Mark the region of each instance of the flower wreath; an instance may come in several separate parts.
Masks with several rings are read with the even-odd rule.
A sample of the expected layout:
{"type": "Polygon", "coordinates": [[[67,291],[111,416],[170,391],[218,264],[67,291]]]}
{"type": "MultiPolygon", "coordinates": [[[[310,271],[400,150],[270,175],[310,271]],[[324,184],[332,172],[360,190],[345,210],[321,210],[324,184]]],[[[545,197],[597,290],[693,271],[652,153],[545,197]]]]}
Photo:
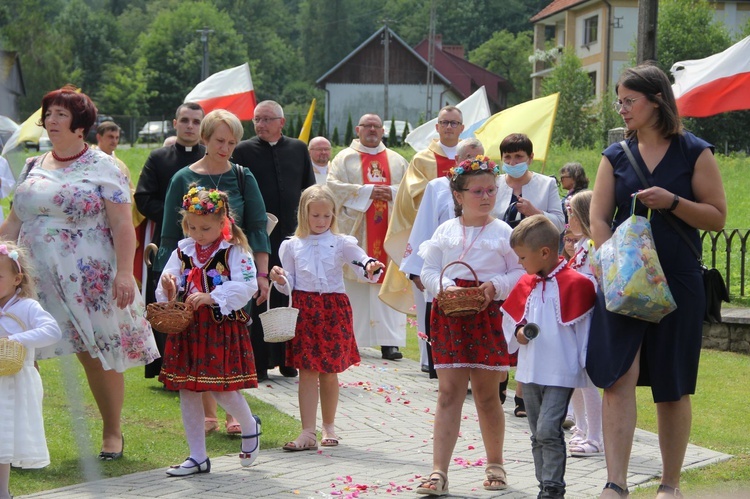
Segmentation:
{"type": "Polygon", "coordinates": [[[220,191],[213,189],[208,190],[202,186],[194,186],[189,189],[187,193],[183,198],[182,205],[182,209],[188,212],[201,215],[214,213],[218,210],[222,209],[225,205],[220,191]],[[207,191],[207,195],[208,199],[202,199],[197,195],[203,191],[207,191]]]}
{"type": "Polygon", "coordinates": [[[491,172],[496,176],[500,176],[500,169],[488,156],[478,156],[473,159],[469,159],[465,160],[455,167],[450,168],[449,173],[451,180],[455,181],[458,177],[458,176],[471,171],[483,170],[491,172]]]}

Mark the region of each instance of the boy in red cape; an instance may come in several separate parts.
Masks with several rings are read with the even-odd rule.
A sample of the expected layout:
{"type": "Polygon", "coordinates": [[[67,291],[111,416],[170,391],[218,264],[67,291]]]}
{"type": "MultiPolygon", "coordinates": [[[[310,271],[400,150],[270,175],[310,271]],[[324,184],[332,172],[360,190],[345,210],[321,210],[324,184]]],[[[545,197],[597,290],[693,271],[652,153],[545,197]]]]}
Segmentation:
{"type": "Polygon", "coordinates": [[[574,388],[586,386],[585,361],[590,322],[595,300],[595,289],[591,280],[567,266],[563,258],[558,256],[559,232],[552,222],[542,215],[534,215],[521,221],[512,233],[510,243],[527,273],[519,280],[501,308],[504,314],[503,325],[509,352],[518,351],[518,365],[516,379],[524,384],[524,398],[531,434],[532,451],[541,498],[563,498],[565,494],[564,474],[566,462],[566,448],[562,426],[574,388]]]}

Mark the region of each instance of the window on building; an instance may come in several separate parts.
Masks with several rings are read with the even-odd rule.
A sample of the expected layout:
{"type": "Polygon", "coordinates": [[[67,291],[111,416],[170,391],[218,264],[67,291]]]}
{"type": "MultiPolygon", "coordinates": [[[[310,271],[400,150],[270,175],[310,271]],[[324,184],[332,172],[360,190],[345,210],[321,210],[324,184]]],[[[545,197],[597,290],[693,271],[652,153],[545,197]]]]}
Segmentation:
{"type": "Polygon", "coordinates": [[[584,45],[590,45],[596,43],[598,40],[598,16],[594,16],[588,18],[584,20],[584,39],[583,41],[584,45]]]}
{"type": "Polygon", "coordinates": [[[596,98],[597,78],[597,73],[598,72],[594,71],[588,73],[588,76],[591,82],[591,88],[592,96],[596,98]]]}

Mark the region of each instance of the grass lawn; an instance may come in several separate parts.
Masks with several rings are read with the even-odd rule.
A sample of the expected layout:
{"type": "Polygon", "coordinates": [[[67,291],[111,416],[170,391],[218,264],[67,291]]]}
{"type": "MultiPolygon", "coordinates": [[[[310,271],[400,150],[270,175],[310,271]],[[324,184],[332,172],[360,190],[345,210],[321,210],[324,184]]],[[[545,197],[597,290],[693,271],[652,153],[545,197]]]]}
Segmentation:
{"type": "MultiPolygon", "coordinates": [[[[125,459],[110,463],[87,460],[79,461],[80,456],[93,457],[99,452],[101,424],[81,369],[73,357],[39,362],[45,388],[45,422],[52,464],[43,470],[14,470],[11,474],[11,490],[17,495],[55,488],[99,477],[110,477],[167,466],[182,461],[188,452],[182,428],[177,394],[163,391],[157,381],[144,379],[142,369],[132,369],[126,373],[126,401],[123,413],[124,431],[126,440],[125,459]]],[[[747,429],[747,418],[750,413],[750,400],[747,396],[747,378],[750,371],[750,356],[708,350],[703,352],[697,392],[693,399],[693,418],[692,443],[736,456],[728,462],[685,472],[683,476],[683,489],[691,494],[724,492],[727,496],[736,496],[750,488],[750,433],[747,429]]],[[[747,229],[750,200],[745,194],[746,174],[750,161],[747,157],[730,157],[718,156],[730,208],[727,228],[747,229]]],[[[263,447],[279,447],[297,435],[300,425],[295,419],[277,411],[272,407],[248,396],[253,411],[264,420],[263,447]]],[[[554,175],[566,161],[581,161],[593,182],[601,152],[552,148],[545,172],[554,175]]],[[[655,409],[648,389],[638,389],[639,428],[656,432],[655,409]]],[[[209,455],[238,453],[239,441],[220,432],[208,436],[207,444],[209,455]]],[[[135,180],[151,149],[119,149],[118,156],[130,167],[135,180]]],[[[419,355],[414,327],[410,325],[407,346],[403,351],[406,357],[417,360],[419,355]]],[[[633,497],[653,497],[654,490],[634,492],[633,497]]],[[[406,157],[414,154],[412,150],[402,150],[406,157]]],[[[7,199],[2,203],[7,211],[7,199]]]]}

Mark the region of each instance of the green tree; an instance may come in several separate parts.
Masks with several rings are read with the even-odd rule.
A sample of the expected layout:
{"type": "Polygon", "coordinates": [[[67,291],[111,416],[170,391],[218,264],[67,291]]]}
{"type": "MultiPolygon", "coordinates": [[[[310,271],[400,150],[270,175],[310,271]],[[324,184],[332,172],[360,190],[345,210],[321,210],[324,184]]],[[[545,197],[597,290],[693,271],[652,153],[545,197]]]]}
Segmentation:
{"type": "Polygon", "coordinates": [[[156,91],[148,88],[149,75],[153,77],[152,70],[147,69],[145,58],[139,58],[132,66],[114,63],[105,65],[102,75],[101,85],[94,97],[99,109],[107,114],[137,116],[149,115],[148,100],[156,96],[156,91]]]}
{"type": "Polygon", "coordinates": [[[396,121],[394,117],[391,118],[390,128],[388,134],[388,146],[391,147],[398,145],[399,141],[399,137],[397,133],[396,126],[396,121]]]}
{"type": "Polygon", "coordinates": [[[594,130],[589,126],[593,112],[589,107],[594,97],[593,85],[589,77],[582,69],[581,61],[571,49],[564,51],[558,64],[549,76],[543,80],[542,87],[544,96],[560,91],[559,101],[553,133],[553,141],[557,143],[567,141],[574,147],[587,147],[593,145],[594,139],[594,130]]]}
{"type": "Polygon", "coordinates": [[[317,131],[317,136],[327,137],[328,136],[326,127],[326,123],[324,114],[323,110],[318,113],[318,121],[319,125],[317,131]]]}
{"type": "Polygon", "coordinates": [[[111,53],[119,44],[117,24],[114,17],[102,11],[92,11],[83,0],[71,0],[56,19],[60,32],[75,33],[75,36],[65,37],[65,42],[70,45],[67,50],[73,56],[68,62],[70,69],[69,78],[86,93],[91,96],[97,95],[105,65],[111,61],[111,53]]]}
{"type": "Polygon", "coordinates": [[[405,122],[405,124],[403,132],[401,136],[401,145],[406,144],[406,139],[410,132],[408,122],[405,122]]]}
{"type": "Polygon", "coordinates": [[[177,4],[174,9],[167,9],[160,11],[149,28],[139,39],[138,55],[146,60],[146,65],[149,90],[157,93],[149,97],[149,114],[171,114],[188,93],[201,79],[203,48],[197,30],[207,28],[215,30],[209,36],[208,44],[210,56],[211,73],[241,64],[247,60],[247,53],[240,37],[232,27],[232,20],[227,13],[220,12],[211,4],[201,1],[185,1],[177,4]]]}
{"type": "Polygon", "coordinates": [[[334,128],[332,136],[331,141],[334,146],[336,146],[340,145],[340,140],[338,128],[336,125],[334,128]]]}
{"type": "Polygon", "coordinates": [[[17,51],[21,62],[26,91],[26,95],[19,99],[20,117],[23,121],[39,108],[44,94],[69,82],[68,78],[70,54],[67,39],[71,35],[60,31],[55,21],[58,14],[64,7],[62,0],[3,0],[0,4],[0,41],[3,49],[17,51]],[[36,35],[29,29],[33,26],[44,28],[43,36],[36,35]]]}
{"type": "Polygon", "coordinates": [[[348,146],[351,143],[354,138],[354,131],[353,127],[351,114],[349,114],[345,132],[344,144],[348,146]]]}
{"type": "Polygon", "coordinates": [[[714,20],[714,9],[707,0],[661,0],[659,4],[659,13],[657,35],[657,51],[658,55],[656,63],[668,74],[673,64],[678,61],[703,58],[726,49],[731,43],[730,36],[724,25],[714,20]]]}
{"type": "Polygon", "coordinates": [[[502,76],[511,83],[515,91],[508,94],[508,107],[530,100],[532,95],[531,81],[529,77],[530,65],[527,58],[533,53],[533,35],[531,31],[524,31],[514,34],[506,30],[494,32],[491,38],[469,53],[469,60],[474,63],[492,72],[502,76]]]}

